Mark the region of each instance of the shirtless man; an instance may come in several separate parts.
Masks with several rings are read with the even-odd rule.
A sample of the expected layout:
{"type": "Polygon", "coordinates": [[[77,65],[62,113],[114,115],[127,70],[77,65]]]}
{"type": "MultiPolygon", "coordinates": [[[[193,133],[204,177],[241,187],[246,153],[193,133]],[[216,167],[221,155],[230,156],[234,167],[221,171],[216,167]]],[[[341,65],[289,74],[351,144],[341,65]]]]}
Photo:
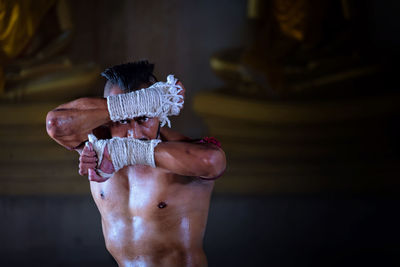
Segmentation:
{"type": "MultiPolygon", "coordinates": [[[[107,98],[81,98],[74,101],[64,104],[49,112],[46,119],[47,132],[55,141],[70,150],[74,149],[80,153],[79,174],[89,176],[91,192],[102,218],[102,227],[107,249],[121,266],[206,266],[207,262],[202,243],[206,225],[211,193],[214,185],[214,179],[222,174],[225,169],[226,162],[224,153],[216,141],[194,141],[165,127],[160,129],[160,117],[139,116],[116,121],[111,120],[107,98]],[[131,163],[116,171],[113,160],[113,153],[120,153],[108,149],[111,143],[107,143],[104,150],[96,153],[95,145],[98,140],[110,141],[116,139],[148,143],[152,140],[158,139],[162,141],[153,148],[155,166],[131,163]],[[98,138],[87,142],[88,135],[93,133],[98,138]]],[[[144,88],[149,89],[156,81],[152,73],[154,66],[145,61],[114,66],[101,74],[108,79],[104,89],[104,96],[128,95],[128,92],[144,88]]],[[[182,88],[178,94],[184,96],[184,88],[180,82],[176,81],[177,88],[182,88]]],[[[129,153],[129,157],[137,156],[129,153]]],[[[137,154],[141,151],[132,150],[137,154]]],[[[178,102],[183,103],[183,97],[178,102]]]]}

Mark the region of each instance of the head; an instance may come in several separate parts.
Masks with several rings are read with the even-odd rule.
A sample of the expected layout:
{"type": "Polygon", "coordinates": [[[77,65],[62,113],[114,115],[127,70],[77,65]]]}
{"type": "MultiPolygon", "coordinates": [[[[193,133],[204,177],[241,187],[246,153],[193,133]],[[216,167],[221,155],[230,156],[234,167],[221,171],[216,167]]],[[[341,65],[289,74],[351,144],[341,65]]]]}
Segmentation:
{"type": "MultiPolygon", "coordinates": [[[[150,86],[157,81],[156,77],[153,74],[154,64],[151,64],[147,61],[137,61],[139,62],[128,63],[114,66],[105,70],[101,75],[107,79],[107,80],[104,90],[104,96],[106,97],[110,95],[122,94],[146,88],[150,86]]],[[[143,140],[148,140],[158,138],[160,122],[158,118],[139,117],[111,123],[109,126],[112,137],[130,137],[143,140]]]]}

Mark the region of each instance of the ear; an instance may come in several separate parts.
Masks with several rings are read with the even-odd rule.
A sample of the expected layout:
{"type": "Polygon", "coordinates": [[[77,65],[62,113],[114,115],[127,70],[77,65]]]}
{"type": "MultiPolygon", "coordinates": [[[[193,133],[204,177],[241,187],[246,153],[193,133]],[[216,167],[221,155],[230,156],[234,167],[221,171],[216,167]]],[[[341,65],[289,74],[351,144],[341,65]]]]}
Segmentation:
{"type": "MultiPolygon", "coordinates": [[[[176,84],[180,86],[181,86],[182,90],[179,94],[180,95],[184,96],[183,97],[183,102],[185,99],[185,90],[186,92],[185,88],[181,82],[181,81],[178,80],[176,84]]],[[[182,108],[183,110],[183,105],[182,108]]]]}

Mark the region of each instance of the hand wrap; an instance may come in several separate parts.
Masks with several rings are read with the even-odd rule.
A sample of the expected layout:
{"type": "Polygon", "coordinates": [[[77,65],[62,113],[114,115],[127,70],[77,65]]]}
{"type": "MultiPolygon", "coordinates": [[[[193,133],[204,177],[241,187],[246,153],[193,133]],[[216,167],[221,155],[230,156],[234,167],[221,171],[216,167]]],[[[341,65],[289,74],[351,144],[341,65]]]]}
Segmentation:
{"type": "Polygon", "coordinates": [[[96,153],[98,158],[98,167],[97,171],[102,177],[107,178],[112,176],[114,174],[103,173],[99,168],[102,161],[105,147],[107,144],[108,151],[110,155],[112,163],[116,172],[121,169],[125,166],[132,165],[148,165],[155,168],[154,149],[162,140],[155,139],[148,141],[143,141],[136,139],[130,137],[126,138],[115,137],[111,139],[104,139],[98,140],[93,134],[89,134],[88,136],[90,144],[91,142],[96,153]]]}
{"type": "Polygon", "coordinates": [[[167,76],[167,82],[158,82],[147,88],[124,94],[120,94],[107,97],[108,110],[112,121],[118,121],[142,116],[153,117],[158,117],[161,123],[161,127],[166,124],[171,127],[170,121],[167,116],[178,115],[183,105],[183,96],[178,94],[183,90],[182,87],[176,84],[178,80],[172,75],[167,76]]]}

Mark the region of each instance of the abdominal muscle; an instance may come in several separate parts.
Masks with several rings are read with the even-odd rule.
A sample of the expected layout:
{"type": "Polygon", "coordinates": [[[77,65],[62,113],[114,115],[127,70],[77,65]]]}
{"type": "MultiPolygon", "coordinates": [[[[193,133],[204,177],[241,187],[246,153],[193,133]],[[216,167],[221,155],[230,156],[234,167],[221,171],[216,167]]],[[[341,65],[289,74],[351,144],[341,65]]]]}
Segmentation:
{"type": "Polygon", "coordinates": [[[206,266],[207,262],[202,247],[202,242],[207,219],[210,197],[213,185],[213,181],[203,181],[197,178],[185,177],[173,174],[146,166],[130,166],[121,170],[104,183],[91,182],[91,189],[93,197],[99,209],[102,219],[103,232],[108,250],[118,262],[119,266],[206,266]]]}

